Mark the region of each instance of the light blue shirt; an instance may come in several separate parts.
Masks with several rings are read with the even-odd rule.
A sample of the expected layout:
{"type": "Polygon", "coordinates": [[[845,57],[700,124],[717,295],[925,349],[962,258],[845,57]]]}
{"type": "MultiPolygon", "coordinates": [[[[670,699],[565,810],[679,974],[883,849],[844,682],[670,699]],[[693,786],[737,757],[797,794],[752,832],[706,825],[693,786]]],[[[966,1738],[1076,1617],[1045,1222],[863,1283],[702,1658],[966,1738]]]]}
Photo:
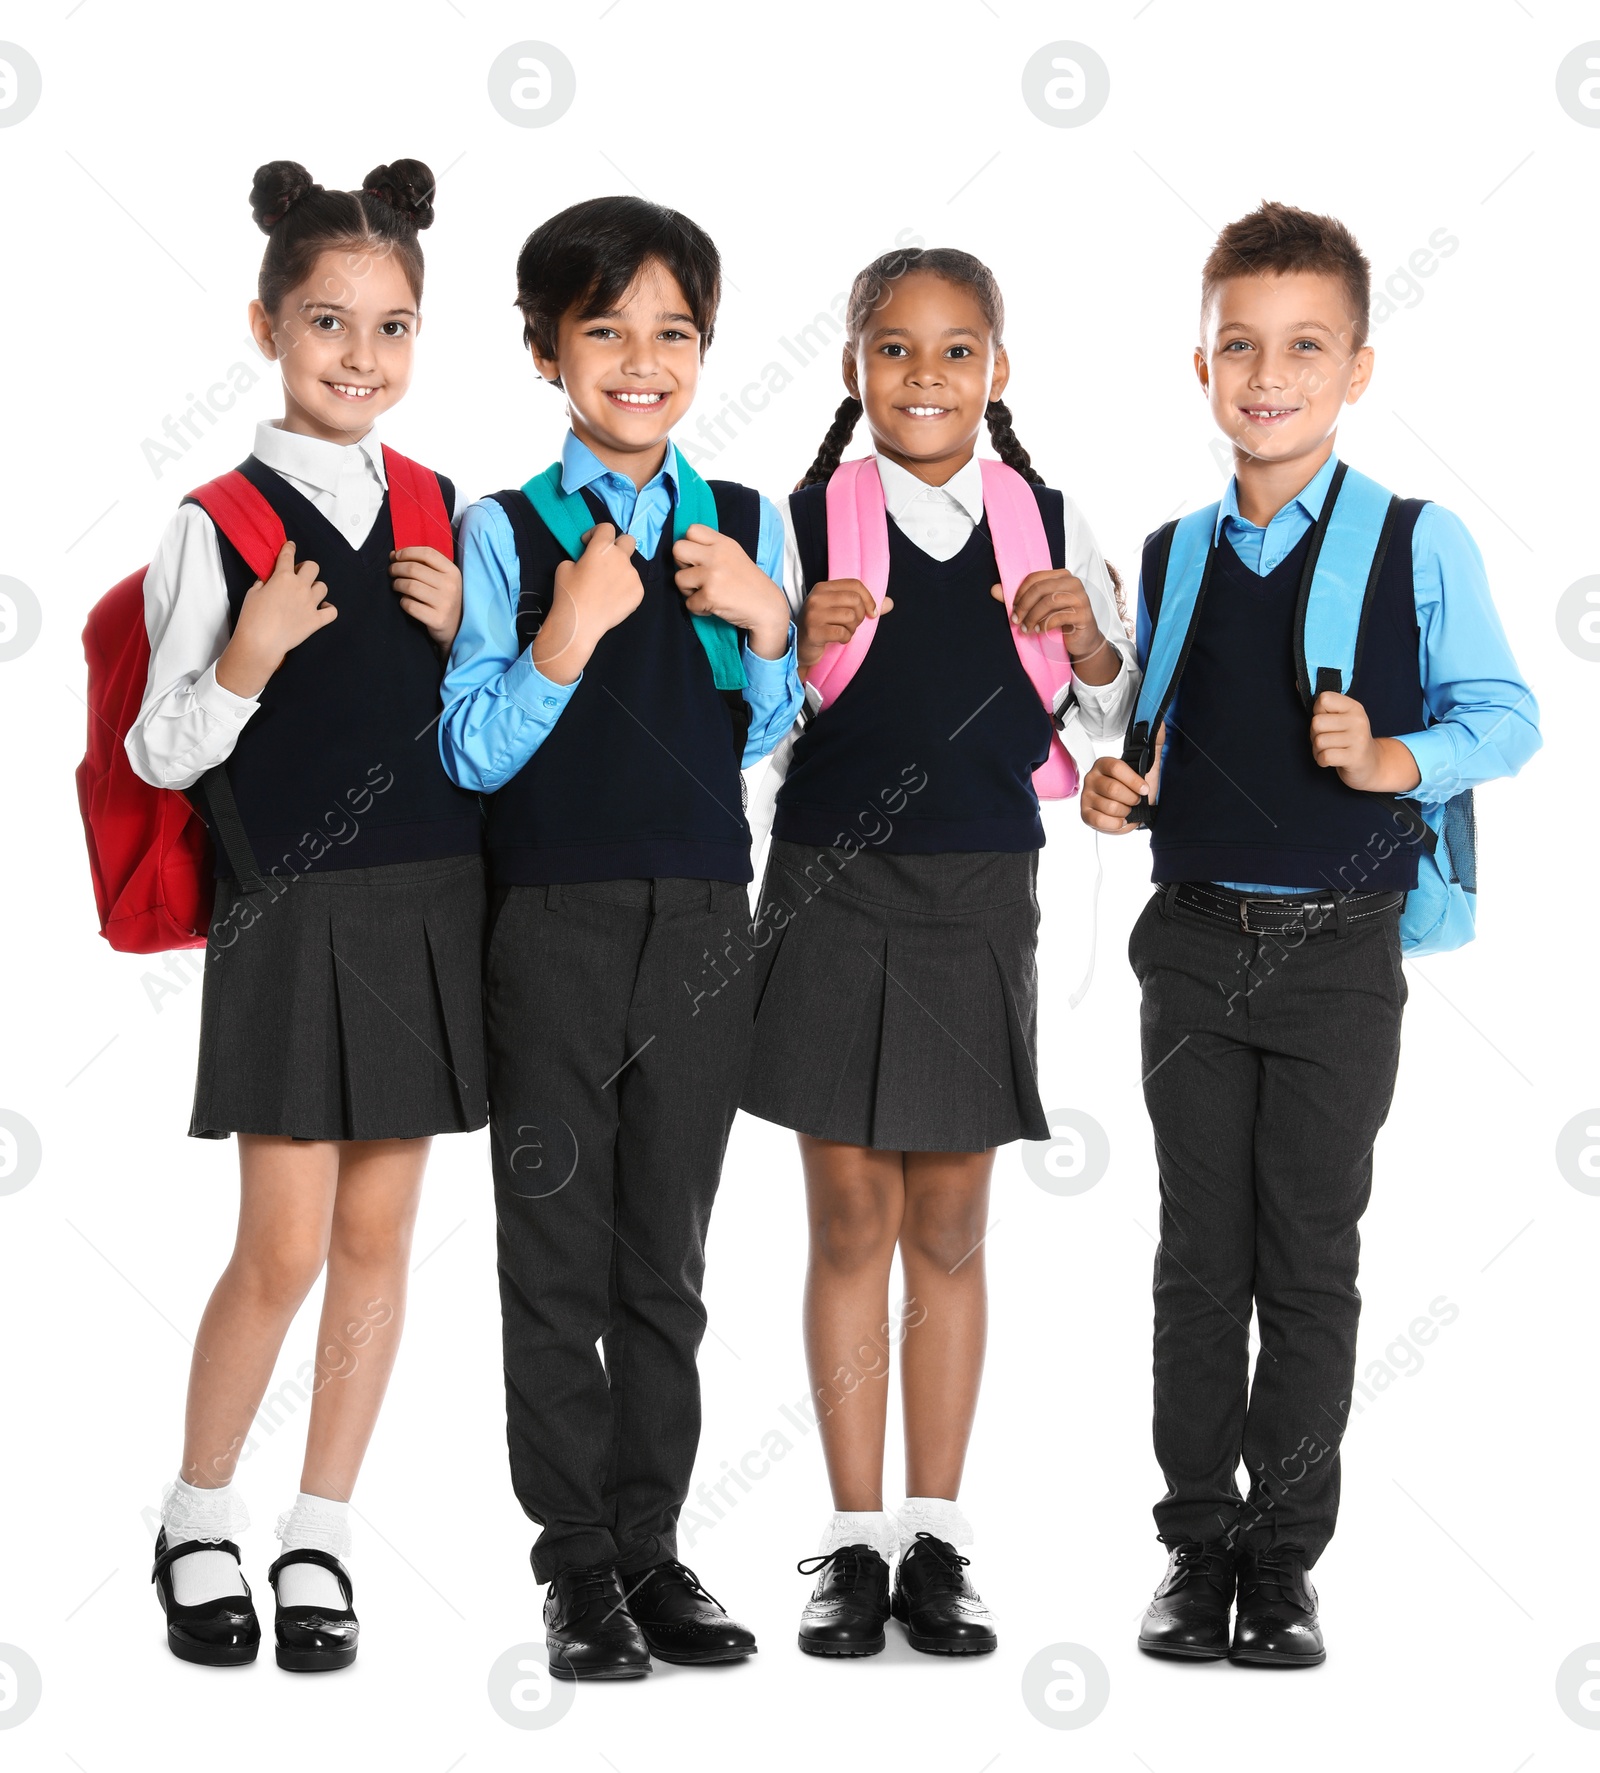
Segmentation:
{"type": "MultiPolygon", "coordinates": [[[[534,665],[530,649],[518,646],[515,617],[521,594],[520,565],[510,520],[498,502],[488,498],[471,505],[463,519],[458,548],[463,578],[463,613],[441,692],[444,708],[439,730],[440,754],[447,774],[461,787],[480,792],[495,791],[520,770],[549,735],[583,679],[564,686],[550,681],[534,665]]],[[[673,508],[679,473],[676,446],[669,444],[662,470],[641,488],[606,466],[570,431],[562,448],[562,489],[570,494],[592,487],[619,528],[634,536],[640,558],[653,558],[673,508]]],[[[790,624],[786,655],[773,661],[753,653],[746,638],[741,649],[752,719],[741,762],[746,768],[769,753],[791,728],[804,699],[797,672],[795,628],[790,624]]],[[[782,589],[785,534],[776,507],[761,497],[757,566],[782,589]]]]}
{"type": "MultiPolygon", "coordinates": [[[[1541,745],[1537,705],[1514,660],[1492,600],[1482,556],[1463,522],[1448,509],[1428,502],[1419,513],[1411,544],[1419,639],[1419,666],[1424,704],[1432,724],[1418,732],[1396,735],[1416,759],[1421,781],[1406,797],[1437,804],[1493,778],[1514,775],[1541,745]]],[[[1230,543],[1243,564],[1260,577],[1271,573],[1295,548],[1320,515],[1338,460],[1332,455],[1310,482],[1262,527],[1239,515],[1236,479],[1231,479],[1220,505],[1215,536],[1230,543]]],[[[1253,893],[1321,893],[1326,884],[1292,887],[1220,881],[1232,890],[1253,893]]]]}

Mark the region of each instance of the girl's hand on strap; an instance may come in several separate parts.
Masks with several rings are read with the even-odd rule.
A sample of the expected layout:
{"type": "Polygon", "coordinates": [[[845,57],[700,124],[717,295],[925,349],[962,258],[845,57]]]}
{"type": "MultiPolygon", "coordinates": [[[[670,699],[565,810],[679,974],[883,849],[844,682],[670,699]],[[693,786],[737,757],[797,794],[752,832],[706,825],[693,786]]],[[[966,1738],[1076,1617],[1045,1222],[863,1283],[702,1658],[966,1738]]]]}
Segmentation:
{"type": "Polygon", "coordinates": [[[673,557],[679,567],[674,579],[691,613],[715,615],[748,632],[750,646],[758,656],[779,660],[787,651],[790,616],[788,603],[781,590],[762,572],[734,539],[697,522],[673,546],[673,557]]]}
{"type": "MultiPolygon", "coordinates": [[[[1065,570],[1031,572],[1017,588],[1010,619],[1019,632],[1033,634],[1060,630],[1076,673],[1089,682],[1109,681],[1120,664],[1114,649],[1109,648],[1097,621],[1086,588],[1078,577],[1065,570]],[[1110,666],[1103,679],[1097,673],[1097,667],[1110,666]]],[[[996,584],[990,594],[1004,603],[1004,589],[996,584]]]]}
{"type": "Polygon", "coordinates": [[[551,606],[531,646],[531,655],[536,668],[553,683],[568,684],[578,679],[601,636],[624,621],[642,602],[644,584],[633,562],[636,538],[605,521],[584,534],[584,553],[575,561],[564,561],[556,568],[551,606]]]}
{"type": "Polygon", "coordinates": [[[285,540],[270,577],[251,586],[242,602],[232,637],[217,662],[216,679],[222,687],[239,696],[255,699],[282,663],[287,652],[336,619],[337,608],[324,602],[328,588],[318,577],[318,564],[311,560],[296,566],[294,543],[285,540]]]}
{"type": "Polygon", "coordinates": [[[1148,775],[1142,777],[1129,765],[1114,757],[1099,757],[1082,782],[1080,793],[1080,814],[1084,822],[1096,831],[1119,836],[1140,827],[1128,823],[1126,813],[1143,798],[1154,804],[1158,797],[1165,729],[1163,724],[1158,731],[1154,748],[1155,760],[1148,775]]]}
{"type": "Polygon", "coordinates": [[[422,624],[437,647],[446,652],[454,641],[462,616],[462,576],[457,566],[434,548],[418,546],[391,552],[389,572],[404,611],[422,624]]]}
{"type": "Polygon", "coordinates": [[[885,596],[875,611],[874,600],[868,588],[858,579],[819,581],[808,593],[801,610],[797,643],[797,662],[801,679],[817,664],[828,644],[847,644],[862,621],[875,614],[880,616],[894,607],[892,598],[885,596]]]}

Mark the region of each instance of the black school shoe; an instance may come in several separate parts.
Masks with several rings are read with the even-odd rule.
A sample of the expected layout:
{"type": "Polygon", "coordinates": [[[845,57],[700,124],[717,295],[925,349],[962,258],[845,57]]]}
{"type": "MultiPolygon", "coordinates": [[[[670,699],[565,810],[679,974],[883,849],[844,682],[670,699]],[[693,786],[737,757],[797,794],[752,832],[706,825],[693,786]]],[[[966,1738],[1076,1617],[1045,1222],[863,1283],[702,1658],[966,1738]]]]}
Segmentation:
{"type": "Polygon", "coordinates": [[[172,1564],[190,1553],[206,1550],[221,1550],[240,1562],[239,1546],[230,1540],[186,1540],[170,1546],[163,1527],[157,1537],[152,1578],[167,1619],[167,1644],[174,1655],[188,1662],[213,1667],[239,1666],[255,1661],[262,1635],[247,1580],[244,1595],[227,1596],[184,1607],[175,1601],[170,1571],[172,1564]]]}
{"type": "Polygon", "coordinates": [[[1239,1559],[1237,1612],[1230,1656],[1236,1662],[1273,1666],[1306,1667],[1321,1664],[1327,1655],[1317,1614],[1317,1595],[1309,1579],[1302,1549],[1291,1544],[1258,1549],[1244,1548],[1239,1559]]]}
{"type": "Polygon", "coordinates": [[[1138,1649],[1152,1656],[1215,1661],[1229,1655],[1229,1615],[1236,1585],[1237,1553],[1225,1540],[1203,1542],[1188,1540],[1170,1546],[1168,1568],[1144,1616],[1138,1638],[1138,1649]]]}
{"type": "Polygon", "coordinates": [[[267,1577],[276,1592],[279,1573],[294,1564],[313,1564],[330,1571],[338,1581],[345,1600],[345,1609],[335,1611],[313,1606],[286,1607],[279,1603],[275,1613],[276,1662],[281,1669],[294,1672],[322,1672],[346,1668],[356,1660],[359,1640],[359,1623],[352,1609],[353,1589],[349,1574],[338,1558],[320,1549],[304,1548],[287,1551],[270,1566],[267,1577]]]}
{"type": "Polygon", "coordinates": [[[704,1589],[695,1573],[671,1558],[623,1579],[628,1609],[652,1656],[677,1664],[708,1664],[739,1660],[756,1653],[756,1638],[748,1629],[730,1619],[719,1602],[704,1589]]]}
{"type": "Polygon", "coordinates": [[[550,1674],[555,1678],[569,1680],[638,1678],[651,1672],[650,1651],[629,1609],[618,1573],[613,1565],[599,1565],[557,1573],[549,1584],[543,1611],[550,1674]]]}
{"type": "Polygon", "coordinates": [[[818,1574],[817,1584],[802,1614],[798,1642],[800,1650],[811,1655],[842,1658],[871,1656],[884,1650],[886,1641],[884,1626],[890,1614],[890,1570],[883,1556],[865,1544],[854,1544],[799,1562],[796,1569],[803,1574],[818,1574]]]}
{"type": "Polygon", "coordinates": [[[998,1642],[994,1619],[963,1572],[970,1561],[951,1544],[921,1530],[900,1558],[890,1613],[904,1625],[912,1648],[926,1653],[946,1655],[972,1655],[993,1652],[998,1642]]]}

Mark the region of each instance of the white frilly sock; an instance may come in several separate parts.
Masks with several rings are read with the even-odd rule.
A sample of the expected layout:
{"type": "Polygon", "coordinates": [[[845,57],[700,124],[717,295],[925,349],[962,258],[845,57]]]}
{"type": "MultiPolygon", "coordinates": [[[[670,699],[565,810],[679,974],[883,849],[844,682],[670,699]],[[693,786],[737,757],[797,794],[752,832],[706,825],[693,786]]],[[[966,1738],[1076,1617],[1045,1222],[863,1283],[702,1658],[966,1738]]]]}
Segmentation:
{"type": "Polygon", "coordinates": [[[864,1544],[877,1551],[892,1568],[898,1555],[899,1541],[894,1515],[885,1511],[838,1511],[833,1514],[819,1541],[818,1552],[825,1555],[848,1545],[864,1544]]]}
{"type": "Polygon", "coordinates": [[[913,1543],[918,1532],[925,1532],[958,1548],[971,1544],[974,1537],[972,1527],[955,1501],[941,1498],[908,1497],[896,1513],[902,1551],[913,1543]]]}
{"type": "MultiPolygon", "coordinates": [[[[318,1549],[336,1556],[348,1569],[351,1538],[348,1504],[300,1491],[293,1508],[279,1517],[275,1531],[285,1550],[318,1549]]],[[[314,1564],[297,1564],[286,1567],[279,1575],[277,1586],[278,1602],[285,1607],[315,1607],[338,1612],[346,1605],[339,1583],[333,1572],[314,1564]]]]}
{"type": "MultiPolygon", "coordinates": [[[[242,1497],[229,1485],[212,1488],[193,1487],[179,1477],[164,1491],[161,1518],[168,1545],[194,1541],[238,1541],[249,1525],[249,1514],[242,1497]]],[[[246,1589],[239,1564],[230,1553],[219,1549],[191,1553],[169,1567],[174,1599],[179,1605],[190,1606],[230,1596],[244,1596],[246,1589]]]]}

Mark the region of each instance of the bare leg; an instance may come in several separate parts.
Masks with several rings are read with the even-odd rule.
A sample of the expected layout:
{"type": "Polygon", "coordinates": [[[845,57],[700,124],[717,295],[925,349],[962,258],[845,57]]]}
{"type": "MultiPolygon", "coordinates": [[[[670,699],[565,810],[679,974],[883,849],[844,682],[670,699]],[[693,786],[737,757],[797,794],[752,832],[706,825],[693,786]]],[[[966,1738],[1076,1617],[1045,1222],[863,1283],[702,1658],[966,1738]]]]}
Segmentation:
{"type": "Polygon", "coordinates": [[[349,1501],[387,1388],[402,1334],[413,1231],[430,1139],[351,1142],[342,1145],[328,1251],[325,1296],[318,1337],[313,1400],[301,1490],[337,1501],[349,1501]]]}
{"type": "Polygon", "coordinates": [[[899,1239],[905,1289],[902,1385],[906,1458],[906,1492],[911,1496],[957,1498],[976,1407],[986,1347],[987,1305],[983,1246],[994,1153],[905,1153],[904,1216],[899,1239]]]}
{"type": "Polygon", "coordinates": [[[241,1183],[239,1219],[233,1255],[210,1298],[197,1333],[188,1389],[182,1476],[193,1487],[216,1488],[230,1482],[288,1328],[322,1268],[327,1249],[339,1167],[339,1146],[331,1142],[297,1142],[285,1137],[238,1136],[241,1183]]]}
{"type": "Polygon", "coordinates": [[[804,1332],[808,1367],[835,1507],[842,1511],[875,1511],[883,1509],[883,1467],[888,1381],[888,1282],[905,1200],[901,1154],[799,1136],[810,1222],[810,1252],[804,1300],[804,1332]]]}

